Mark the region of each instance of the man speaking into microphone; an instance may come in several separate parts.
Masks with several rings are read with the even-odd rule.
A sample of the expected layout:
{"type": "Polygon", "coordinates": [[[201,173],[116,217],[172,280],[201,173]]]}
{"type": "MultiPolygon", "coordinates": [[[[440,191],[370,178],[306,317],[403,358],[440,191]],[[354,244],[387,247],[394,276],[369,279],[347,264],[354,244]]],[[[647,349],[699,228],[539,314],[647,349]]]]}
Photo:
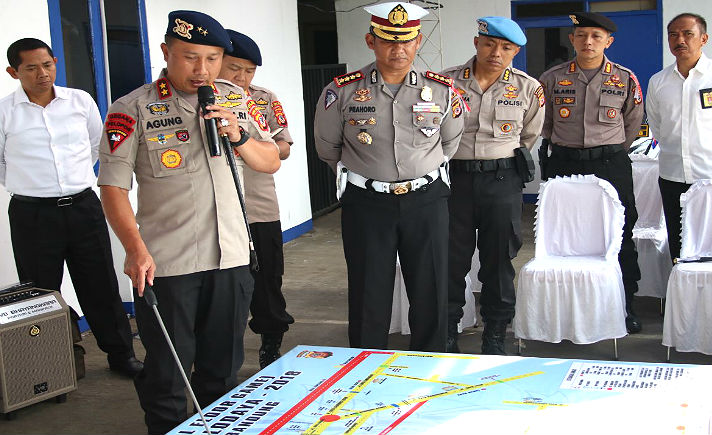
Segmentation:
{"type": "Polygon", "coordinates": [[[247,229],[230,168],[206,133],[203,119],[215,120],[218,136],[227,136],[243,163],[258,171],[274,173],[280,166],[277,146],[269,139],[269,129],[263,117],[242,89],[226,81],[216,80],[225,50],[231,50],[230,38],[221,25],[207,14],[191,11],[174,11],[169,14],[165,42],[160,45],[167,65],[158,79],[117,100],[109,109],[100,149],[100,169],[99,180],[106,217],[126,250],[125,273],[130,277],[135,288],[137,325],[146,353],[144,369],[134,381],[150,434],[166,433],[187,418],[186,399],[181,376],[150,307],[141,300],[146,283],[153,286],[162,316],[184,368],[192,368],[191,385],[202,408],[237,385],[237,373],[244,359],[243,340],[253,286],[250,270],[247,229]],[[199,108],[198,89],[202,86],[212,86],[216,104],[206,106],[207,114],[199,108]],[[139,187],[137,212],[135,216],[128,197],[134,173],[139,187]]]}

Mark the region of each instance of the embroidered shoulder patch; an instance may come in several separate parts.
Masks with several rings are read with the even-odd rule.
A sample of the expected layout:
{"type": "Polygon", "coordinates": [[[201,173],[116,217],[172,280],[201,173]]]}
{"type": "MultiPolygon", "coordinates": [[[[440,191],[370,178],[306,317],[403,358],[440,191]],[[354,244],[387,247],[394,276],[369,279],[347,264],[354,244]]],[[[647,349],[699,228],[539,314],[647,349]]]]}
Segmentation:
{"type": "Polygon", "coordinates": [[[161,78],[156,81],[156,85],[159,98],[162,100],[171,97],[172,93],[169,81],[165,78],[161,78]]]}
{"type": "Polygon", "coordinates": [[[638,105],[642,103],[643,102],[642,91],[640,85],[636,76],[631,72],[630,76],[634,82],[636,87],[634,95],[634,104],[638,105]]]}
{"type": "Polygon", "coordinates": [[[430,71],[426,71],[425,76],[427,78],[448,86],[452,86],[453,82],[453,80],[451,77],[440,74],[430,71]]]}
{"type": "Polygon", "coordinates": [[[363,79],[364,75],[359,71],[349,73],[339,76],[338,76],[333,79],[337,87],[343,87],[349,83],[358,81],[363,79]]]}
{"type": "Polygon", "coordinates": [[[107,136],[110,152],[114,153],[117,148],[123,143],[123,141],[133,133],[136,122],[134,118],[124,113],[117,112],[108,114],[105,123],[105,131],[107,136]]]}
{"type": "Polygon", "coordinates": [[[284,127],[288,127],[287,119],[281,104],[278,100],[274,100],[271,104],[275,117],[279,126],[284,127]]]}
{"type": "Polygon", "coordinates": [[[258,125],[261,130],[266,131],[270,131],[265,117],[259,109],[258,105],[250,97],[247,102],[248,113],[258,125]]]}
{"type": "Polygon", "coordinates": [[[542,107],[545,105],[546,99],[545,101],[544,91],[542,86],[540,86],[535,90],[534,94],[537,98],[539,103],[539,106],[542,107]]]}

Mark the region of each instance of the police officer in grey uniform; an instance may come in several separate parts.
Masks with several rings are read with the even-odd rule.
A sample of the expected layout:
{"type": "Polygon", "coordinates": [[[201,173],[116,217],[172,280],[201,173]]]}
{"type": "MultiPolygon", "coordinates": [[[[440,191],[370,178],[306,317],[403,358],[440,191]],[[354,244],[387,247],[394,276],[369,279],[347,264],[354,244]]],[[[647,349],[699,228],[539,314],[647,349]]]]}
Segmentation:
{"type": "Polygon", "coordinates": [[[522,188],[529,174],[520,173],[525,167],[523,159],[530,156],[528,151],[534,144],[540,134],[545,112],[543,91],[537,80],[511,66],[512,60],[526,42],[526,38],[520,27],[512,20],[502,17],[484,17],[477,20],[479,33],[474,42],[478,54],[462,65],[447,69],[442,73],[453,77],[455,87],[472,109],[465,117],[465,129],[457,151],[450,162],[451,196],[449,200],[450,222],[449,253],[448,352],[459,352],[457,341],[457,324],[462,316],[465,303],[465,278],[471,267],[471,259],[477,243],[480,255],[479,279],[483,284],[480,302],[482,315],[485,325],[482,343],[482,354],[505,354],[504,338],[507,325],[514,315],[515,293],[513,280],[515,273],[512,262],[522,244],[521,237],[522,188]]]}
{"type": "MultiPolygon", "coordinates": [[[[250,309],[252,317],[248,323],[253,332],[261,335],[261,346],[259,350],[259,364],[262,369],[280,357],[280,348],[283,336],[295,319],[286,311],[286,302],[281,290],[284,267],[280,214],[273,175],[253,170],[246,166],[244,170],[245,184],[245,201],[260,270],[252,271],[255,283],[250,309]]],[[[279,148],[281,161],[290,155],[290,148],[293,141],[289,133],[286,115],[282,106],[276,95],[271,90],[251,84],[257,67],[263,65],[259,46],[247,35],[228,29],[233,47],[233,51],[225,53],[219,78],[227,80],[247,90],[259,110],[267,120],[275,142],[279,148]]]]}
{"type": "Polygon", "coordinates": [[[213,156],[203,127],[204,119],[219,119],[218,134],[227,136],[244,162],[258,170],[274,173],[279,167],[278,151],[269,137],[267,122],[242,89],[226,81],[215,80],[220,70],[224,50],[232,50],[229,36],[219,23],[205,14],[191,11],[170,12],[165,44],[160,45],[168,65],[156,81],[139,88],[113,103],[105,120],[105,133],[100,145],[100,173],[98,181],[107,218],[126,250],[125,272],[132,279],[138,328],[146,353],[144,369],[134,381],[150,434],[165,433],[187,418],[184,386],[153,312],[141,299],[146,283],[153,286],[163,318],[185,370],[193,369],[191,383],[201,406],[207,405],[237,385],[237,373],[243,361],[243,339],[253,287],[253,280],[248,269],[249,257],[247,230],[231,171],[224,156],[213,156]],[[197,96],[198,87],[213,86],[216,104],[207,107],[211,112],[201,117],[197,96]],[[137,214],[135,218],[128,197],[134,173],[139,186],[137,214]]]}
{"type": "Polygon", "coordinates": [[[396,260],[398,253],[410,304],[411,350],[444,351],[446,341],[448,181],[443,162],[455,153],[463,129],[462,114],[464,109],[461,101],[451,89],[451,78],[432,72],[419,72],[412,64],[421,41],[420,18],[428,13],[417,5],[401,2],[387,2],[364,8],[372,14],[370,31],[365,37],[367,45],[375,52],[376,62],[334,79],[323,91],[316,108],[315,141],[318,155],[337,172],[342,208],[342,235],[348,271],[349,303],[349,340],[352,347],[387,348],[396,260]]]}
{"type": "Polygon", "coordinates": [[[629,334],[641,331],[641,325],[633,310],[633,295],[638,289],[640,271],[637,261],[637,253],[632,237],[632,230],[637,219],[637,213],[633,191],[632,168],[627,151],[639,132],[644,110],[642,91],[632,70],[608,60],[603,51],[614,42],[611,34],[617,30],[616,24],[602,14],[581,12],[570,15],[574,28],[569,38],[577,54],[573,60],[554,67],[542,74],[540,81],[544,87],[546,99],[546,116],[542,133],[544,140],[540,152],[543,178],[576,174],[592,174],[610,182],[616,190],[625,209],[625,220],[622,245],[619,257],[626,297],[626,324],[629,334]],[[551,150],[550,157],[546,149],[547,141],[551,150]]]}

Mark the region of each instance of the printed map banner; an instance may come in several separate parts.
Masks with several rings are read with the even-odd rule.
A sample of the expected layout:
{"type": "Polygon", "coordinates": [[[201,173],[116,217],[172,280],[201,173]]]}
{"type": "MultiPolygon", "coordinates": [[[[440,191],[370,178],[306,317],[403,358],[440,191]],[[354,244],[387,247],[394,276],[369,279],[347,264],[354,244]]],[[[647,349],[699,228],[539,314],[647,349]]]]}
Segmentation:
{"type": "MultiPolygon", "coordinates": [[[[711,434],[712,401],[709,396],[712,379],[712,367],[706,366],[451,354],[441,354],[392,350],[384,351],[311,346],[298,346],[205,409],[204,413],[212,434],[458,434],[462,433],[497,434],[588,434],[615,433],[638,434],[711,434]]],[[[197,413],[169,434],[204,434],[205,429],[197,413]]]]}

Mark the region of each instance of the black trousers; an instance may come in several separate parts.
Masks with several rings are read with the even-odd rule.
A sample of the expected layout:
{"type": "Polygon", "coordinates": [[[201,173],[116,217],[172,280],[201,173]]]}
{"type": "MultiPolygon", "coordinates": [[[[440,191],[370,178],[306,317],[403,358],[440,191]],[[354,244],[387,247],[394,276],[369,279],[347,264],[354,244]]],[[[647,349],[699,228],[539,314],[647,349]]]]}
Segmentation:
{"type": "Polygon", "coordinates": [[[665,217],[669,248],[672,259],[679,258],[681,247],[681,233],[682,229],[681,220],[681,212],[680,195],[688,191],[692,184],[681,183],[659,178],[658,181],[662,199],[663,209],[665,217]]]}
{"type": "MultiPolygon", "coordinates": [[[[254,283],[247,265],[230,269],[205,271],[184,275],[154,278],[154,288],[158,302],[158,309],[200,405],[205,407],[237,385],[237,373],[244,360],[243,338],[246,327],[249,305],[254,283]]],[[[152,309],[134,291],[137,323],[140,335],[146,351],[143,370],[134,381],[140,403],[145,413],[145,420],[149,434],[165,434],[187,418],[187,402],[184,383],[152,309]]]]}
{"type": "Polygon", "coordinates": [[[633,189],[632,164],[628,155],[622,148],[618,151],[613,153],[603,153],[600,158],[589,160],[571,160],[552,151],[552,155],[549,157],[546,178],[551,178],[557,176],[568,176],[576,174],[586,175],[591,174],[610,182],[617,192],[620,200],[625,209],[625,219],[621,249],[619,253],[619,262],[622,273],[622,278],[626,294],[629,298],[638,291],[638,284],[641,274],[637,260],[638,256],[636,248],[632,238],[632,231],[638,217],[633,189]]]}
{"type": "Polygon", "coordinates": [[[124,360],[134,355],[130,325],[119,294],[118,284],[113,262],[107,224],[98,198],[93,191],[70,205],[61,207],[54,204],[27,202],[12,198],[8,210],[13,250],[18,274],[21,281],[32,280],[37,287],[53,290],[60,290],[65,260],[74,286],[78,301],[101,350],[107,353],[110,362],[124,360]]]}
{"type": "Polygon", "coordinates": [[[280,221],[251,223],[250,228],[258,260],[259,268],[257,272],[251,271],[254,279],[254,290],[250,307],[252,317],[249,322],[250,329],[257,334],[281,334],[288,330],[290,324],[294,323],[294,319],[286,310],[286,303],[281,289],[284,270],[284,262],[281,223],[280,221]]]}
{"type": "Polygon", "coordinates": [[[522,181],[515,169],[499,169],[495,171],[471,173],[455,171],[451,170],[451,195],[449,201],[450,222],[449,229],[449,271],[448,294],[448,318],[450,323],[457,323],[462,316],[465,303],[465,277],[470,270],[472,257],[476,246],[479,250],[480,267],[477,278],[483,283],[480,300],[480,311],[484,321],[509,321],[514,316],[515,298],[514,278],[515,272],[512,263],[522,245],[521,232],[522,197],[522,181]]]}
{"type": "Polygon", "coordinates": [[[444,351],[447,337],[446,327],[447,307],[447,233],[448,223],[447,200],[450,188],[439,178],[427,187],[402,195],[378,193],[348,184],[342,198],[342,236],[348,272],[349,338],[351,347],[383,349],[387,348],[394,287],[396,255],[398,253],[410,305],[408,317],[411,331],[410,349],[426,351],[444,351]]]}

